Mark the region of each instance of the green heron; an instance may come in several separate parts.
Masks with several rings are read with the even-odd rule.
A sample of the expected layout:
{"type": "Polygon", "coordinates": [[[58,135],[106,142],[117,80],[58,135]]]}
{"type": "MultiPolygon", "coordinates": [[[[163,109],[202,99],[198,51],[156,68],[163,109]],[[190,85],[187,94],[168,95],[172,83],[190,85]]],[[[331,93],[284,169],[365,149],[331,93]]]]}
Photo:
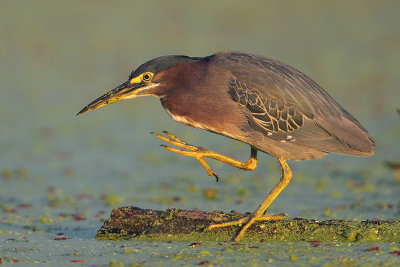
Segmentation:
{"type": "Polygon", "coordinates": [[[238,52],[227,51],[204,57],[191,57],[180,55],[164,56],[153,59],[145,63],[132,72],[127,81],[93,101],[77,114],[81,114],[120,100],[150,95],[160,98],[162,105],[173,119],[183,124],[215,133],[246,143],[251,146],[251,154],[248,161],[242,162],[207,149],[191,145],[166,132],[162,134],[155,133],[156,137],[177,147],[163,146],[167,150],[197,159],[210,175],[219,178],[204,159],[209,158],[223,162],[243,170],[254,171],[257,166],[257,151],[262,151],[277,158],[282,168],[281,179],[252,215],[236,221],[211,225],[205,230],[235,225],[243,225],[233,240],[238,240],[255,221],[283,219],[284,215],[268,215],[266,210],[283,189],[288,185],[292,176],[287,160],[307,160],[322,157],[329,153],[359,156],[371,156],[374,152],[375,142],[364,127],[320,86],[306,75],[294,68],[279,61],[262,56],[238,52]]]}

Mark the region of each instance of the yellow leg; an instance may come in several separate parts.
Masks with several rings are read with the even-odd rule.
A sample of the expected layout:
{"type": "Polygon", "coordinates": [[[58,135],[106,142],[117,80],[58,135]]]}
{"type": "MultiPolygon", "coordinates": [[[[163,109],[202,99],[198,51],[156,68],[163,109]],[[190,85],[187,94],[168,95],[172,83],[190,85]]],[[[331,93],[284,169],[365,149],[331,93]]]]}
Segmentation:
{"type": "Polygon", "coordinates": [[[206,230],[215,229],[213,228],[231,226],[246,223],[235,237],[234,240],[237,241],[242,237],[244,233],[255,221],[266,220],[272,220],[283,219],[285,215],[264,215],[267,209],[270,205],[280,193],[289,183],[292,177],[292,173],[285,159],[281,158],[278,158],[282,168],[281,178],[279,182],[259,206],[255,212],[249,217],[245,217],[239,220],[220,224],[214,224],[209,226],[206,230]]]}
{"type": "Polygon", "coordinates": [[[207,171],[208,175],[213,176],[218,180],[218,175],[210,168],[208,164],[203,158],[209,158],[217,160],[233,166],[243,170],[251,171],[256,169],[257,165],[257,150],[252,147],[251,150],[251,155],[248,161],[244,162],[241,162],[232,158],[201,147],[197,147],[189,144],[179,139],[172,134],[164,131],[165,136],[157,133],[153,133],[156,137],[178,147],[186,149],[187,150],[183,150],[179,149],[168,146],[162,145],[166,150],[177,153],[179,154],[196,158],[207,171]]]}
{"type": "MultiPolygon", "coordinates": [[[[187,150],[183,150],[163,145],[165,149],[179,154],[196,158],[202,165],[210,176],[215,176],[218,182],[218,176],[209,166],[203,158],[211,158],[228,164],[243,170],[251,171],[256,169],[257,165],[257,150],[252,147],[250,159],[246,162],[242,162],[204,148],[191,145],[181,140],[169,133],[164,131],[165,136],[157,133],[152,133],[158,138],[178,147],[186,149],[187,150]]],[[[289,183],[292,177],[292,173],[285,159],[283,158],[278,158],[282,169],[281,178],[278,183],[250,217],[245,217],[236,221],[218,224],[213,224],[206,228],[206,230],[214,229],[214,228],[245,224],[234,238],[236,242],[242,237],[244,233],[255,221],[266,220],[277,220],[282,219],[286,216],[284,214],[276,215],[265,215],[266,210],[275,199],[289,183]]]]}

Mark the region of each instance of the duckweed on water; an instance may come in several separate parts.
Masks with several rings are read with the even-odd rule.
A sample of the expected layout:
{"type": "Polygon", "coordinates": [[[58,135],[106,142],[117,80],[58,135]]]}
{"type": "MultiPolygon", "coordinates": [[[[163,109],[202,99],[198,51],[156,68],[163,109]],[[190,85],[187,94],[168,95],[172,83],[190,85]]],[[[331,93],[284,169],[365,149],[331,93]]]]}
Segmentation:
{"type": "Polygon", "coordinates": [[[104,204],[106,204],[108,206],[113,207],[117,206],[124,201],[124,197],[118,194],[109,194],[104,197],[104,204]]]}
{"type": "MultiPolygon", "coordinates": [[[[0,263],[6,266],[19,262],[23,266],[37,265],[134,266],[198,266],[253,265],[356,266],[400,266],[399,243],[382,242],[396,239],[399,233],[389,221],[367,223],[343,221],[331,227],[334,236],[343,243],[330,242],[278,241],[291,239],[290,230],[299,231],[299,238],[329,239],[329,227],[312,221],[287,220],[274,224],[261,224],[254,229],[265,232],[265,238],[254,237],[255,243],[228,242],[238,229],[209,232],[207,237],[200,232],[209,222],[200,222],[194,230],[176,222],[179,212],[171,211],[154,223],[154,229],[166,219],[175,228],[180,227],[189,234],[143,233],[127,241],[97,241],[95,236],[111,209],[124,202],[149,208],[162,209],[175,206],[184,209],[253,211],[279,178],[280,170],[276,160],[260,152],[258,169],[249,174],[210,160],[222,178],[218,184],[206,174],[197,161],[181,158],[158,149],[158,143],[147,132],[168,130],[193,143],[246,160],[248,147],[220,136],[183,126],[172,121],[155,99],[130,100],[118,106],[110,106],[86,116],[74,117],[75,111],[105,87],[114,85],[113,78],[120,77],[151,54],[165,54],[160,50],[180,48],[199,52],[190,55],[203,55],[216,48],[206,40],[215,39],[219,46],[232,41],[244,50],[255,50],[252,40],[269,44],[258,47],[259,53],[276,58],[289,57],[293,65],[309,67],[309,74],[323,83],[327,89],[365,125],[377,142],[376,156],[368,158],[329,156],[323,159],[291,164],[294,170],[293,180],[268,211],[274,214],[284,212],[309,219],[342,218],[357,220],[381,217],[398,218],[400,209],[398,194],[400,186],[399,147],[399,106],[398,73],[399,57],[398,13],[400,1],[363,1],[363,6],[355,1],[340,2],[294,1],[285,6],[288,16],[281,16],[281,1],[243,1],[229,6],[229,12],[218,12],[226,9],[226,1],[192,2],[187,5],[179,1],[158,1],[159,9],[150,9],[147,2],[130,7],[122,1],[99,1],[94,5],[79,2],[79,7],[68,1],[24,1],[24,8],[16,1],[8,1],[0,10],[0,31],[8,33],[1,41],[1,61],[2,85],[0,137],[0,263]],[[160,22],[176,23],[176,12],[179,20],[193,22],[180,24],[172,39],[160,30],[160,22]],[[226,29],[226,24],[236,29],[246,28],[246,38],[239,38],[226,29]],[[142,42],[134,35],[125,33],[146,20],[146,29],[138,27],[142,42]],[[218,189],[215,201],[204,197],[204,188],[218,189]],[[136,52],[148,38],[154,40],[141,54],[136,52]],[[182,46],[182,36],[196,41],[182,46]],[[311,22],[320,28],[305,31],[311,22]],[[261,27],[271,21],[276,22],[272,27],[261,27]],[[348,41],[337,45],[344,35],[348,41]],[[293,42],[293,37],[300,37],[300,43],[293,42]],[[117,196],[103,197],[116,191],[117,196]],[[380,246],[380,251],[366,251],[380,246]],[[90,192],[91,197],[77,195],[90,192]],[[207,238],[221,241],[205,242],[207,238]],[[150,241],[158,238],[167,242],[150,241]],[[249,192],[238,191],[242,187],[249,192]],[[383,165],[387,161],[394,165],[383,165]]],[[[118,233],[115,226],[115,237],[129,237],[130,231],[118,233]]],[[[215,220],[224,220],[225,214],[215,212],[215,220]]],[[[151,220],[142,216],[139,221],[151,220]]]]}

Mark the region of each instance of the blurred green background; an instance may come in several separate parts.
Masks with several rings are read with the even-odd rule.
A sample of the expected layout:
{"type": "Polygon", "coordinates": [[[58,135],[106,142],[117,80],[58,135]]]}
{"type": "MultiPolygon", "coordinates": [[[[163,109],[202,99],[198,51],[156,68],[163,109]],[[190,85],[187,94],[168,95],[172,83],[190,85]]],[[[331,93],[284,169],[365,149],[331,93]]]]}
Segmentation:
{"type": "MultiPolygon", "coordinates": [[[[146,61],[158,56],[170,54],[183,54],[191,56],[205,56],[223,50],[237,50],[276,58],[301,70],[321,85],[366,127],[377,142],[376,156],[361,158],[331,155],[323,159],[290,164],[294,170],[294,180],[271,207],[271,212],[287,212],[291,215],[317,219],[336,218],[361,219],[398,218],[400,214],[399,185],[395,180],[393,170],[385,167],[385,162],[400,160],[400,119],[396,112],[400,97],[399,79],[400,53],[400,1],[318,1],[0,1],[0,171],[0,240],[7,240],[40,226],[45,235],[33,235],[44,248],[51,247],[51,235],[78,225],[81,231],[69,235],[83,237],[93,245],[95,232],[107,217],[112,208],[123,205],[135,205],[144,208],[194,208],[226,210],[253,211],[277,181],[280,167],[272,157],[262,155],[257,171],[248,173],[210,161],[222,180],[217,185],[196,161],[166,152],[159,145],[159,141],[148,132],[168,130],[187,141],[244,160],[248,155],[248,146],[210,133],[182,126],[169,117],[156,99],[150,97],[124,101],[78,117],[74,115],[92,100],[126,80],[131,71],[146,61]]],[[[7,261],[17,256],[3,249],[3,255],[7,261]]],[[[4,248],[14,247],[12,241],[0,242],[4,248]]],[[[70,247],[81,247],[83,241],[75,240],[70,247]]],[[[52,253],[60,257],[54,261],[66,261],[57,250],[52,253]]],[[[88,252],[86,262],[97,263],[88,252]]],[[[32,257],[22,257],[21,261],[32,262],[32,257]]],[[[277,257],[277,263],[289,260],[277,257]]],[[[125,261],[133,261],[125,254],[125,261]]]]}

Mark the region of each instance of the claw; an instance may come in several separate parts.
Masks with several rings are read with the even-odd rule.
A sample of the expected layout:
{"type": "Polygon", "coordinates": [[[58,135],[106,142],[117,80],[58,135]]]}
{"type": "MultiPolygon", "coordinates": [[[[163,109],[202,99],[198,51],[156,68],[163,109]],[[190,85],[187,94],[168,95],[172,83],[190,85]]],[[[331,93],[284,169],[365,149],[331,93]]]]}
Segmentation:
{"type": "Polygon", "coordinates": [[[175,136],[173,134],[169,133],[169,132],[164,130],[163,132],[162,130],[163,134],[164,134],[168,136],[169,137],[175,136]]]}

